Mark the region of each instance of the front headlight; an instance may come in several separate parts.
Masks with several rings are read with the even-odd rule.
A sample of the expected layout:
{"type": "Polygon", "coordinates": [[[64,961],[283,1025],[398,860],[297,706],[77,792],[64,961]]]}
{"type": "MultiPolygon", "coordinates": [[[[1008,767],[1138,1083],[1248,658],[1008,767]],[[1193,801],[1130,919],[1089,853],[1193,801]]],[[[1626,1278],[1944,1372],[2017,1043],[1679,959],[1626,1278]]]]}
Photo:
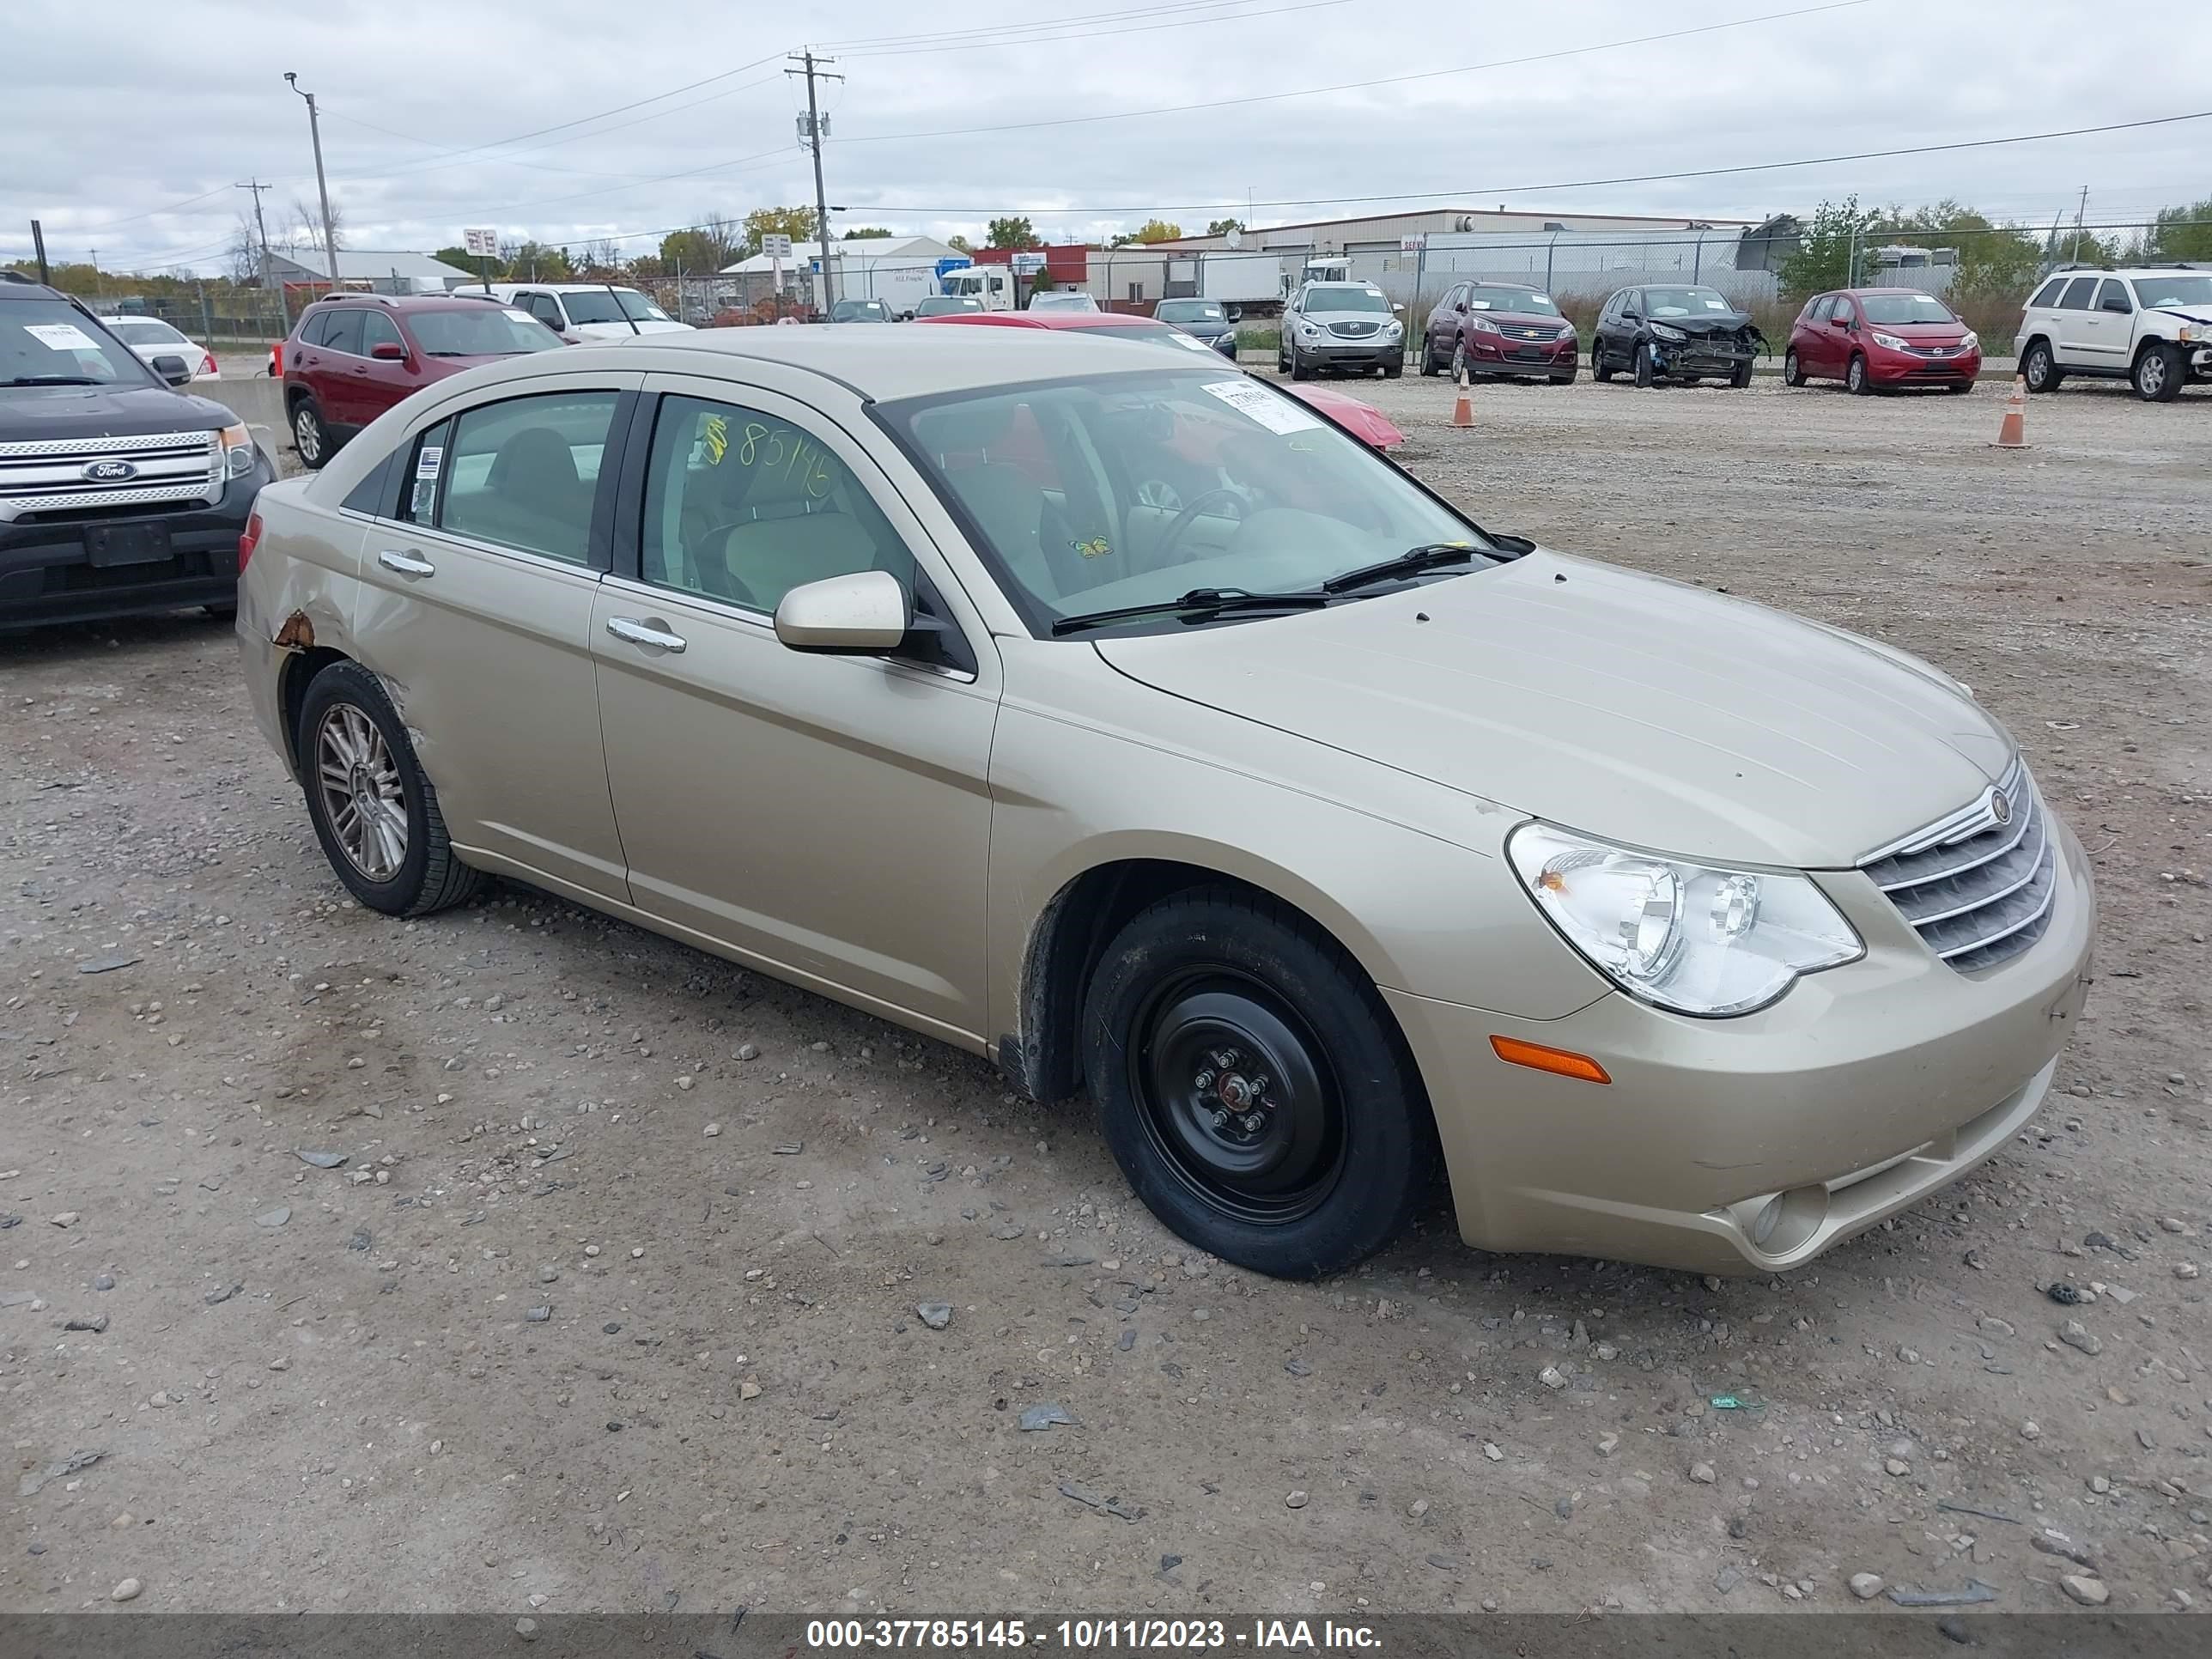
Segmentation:
{"type": "Polygon", "coordinates": [[[1962,351],[1976,349],[1979,343],[1978,335],[1972,330],[1966,331],[1958,349],[1962,351]]]}
{"type": "Polygon", "coordinates": [[[2176,329],[2177,340],[2184,343],[2200,343],[2212,340],[2212,325],[2184,323],[2176,329]]]}
{"type": "Polygon", "coordinates": [[[1620,987],[1638,998],[1688,1014],[1717,1016],[1748,1013],[1778,999],[1800,975],[1858,959],[1864,950],[1854,930],[1813,881],[1802,875],[1730,871],[1631,851],[1534,822],[1518,827],[1507,840],[1508,857],[1545,915],[1576,949],[1620,987]]]}
{"type": "Polygon", "coordinates": [[[1308,320],[1300,319],[1297,325],[1298,332],[1308,337],[1319,337],[1323,331],[1320,327],[1308,320]]]}
{"type": "Polygon", "coordinates": [[[1898,336],[1878,331],[1870,331],[1871,337],[1875,343],[1888,349],[1902,352],[1909,349],[1908,343],[1898,336]]]}
{"type": "Polygon", "coordinates": [[[226,477],[234,479],[246,476],[252,471],[255,462],[255,448],[250,431],[245,424],[235,424],[222,429],[220,438],[224,454],[226,477]]]}
{"type": "Polygon", "coordinates": [[[1468,326],[1474,331],[1493,334],[1499,333],[1498,325],[1486,318],[1477,315],[1470,315],[1468,319],[1468,326]]]}
{"type": "Polygon", "coordinates": [[[1686,337],[1680,329],[1663,323],[1653,323],[1650,327],[1650,331],[1655,337],[1664,340],[1677,342],[1683,341],[1686,337]]]}
{"type": "Polygon", "coordinates": [[[1397,339],[1402,337],[1402,325],[1395,320],[1383,325],[1382,331],[1382,337],[1389,339],[1397,339]]]}

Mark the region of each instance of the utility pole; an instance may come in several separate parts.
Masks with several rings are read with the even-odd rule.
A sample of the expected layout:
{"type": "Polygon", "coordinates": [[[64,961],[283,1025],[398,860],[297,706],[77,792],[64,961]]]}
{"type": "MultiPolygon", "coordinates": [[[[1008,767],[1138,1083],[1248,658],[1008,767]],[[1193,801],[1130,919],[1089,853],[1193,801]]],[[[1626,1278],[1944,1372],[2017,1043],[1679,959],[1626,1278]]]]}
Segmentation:
{"type": "Polygon", "coordinates": [[[306,100],[309,115],[331,288],[334,294],[339,289],[338,262],[322,154],[319,143],[319,115],[314,94],[300,91],[296,85],[296,73],[287,71],[283,75],[288,84],[306,100]]]}
{"type": "MultiPolygon", "coordinates": [[[[258,246],[258,267],[259,286],[266,292],[281,293],[271,265],[261,201],[261,192],[274,186],[259,182],[257,179],[234,186],[252,191],[253,198],[253,209],[258,246]]],[[[283,308],[280,297],[278,307],[281,318],[283,308]]],[[[289,319],[283,319],[288,327],[289,319]]]]}
{"type": "Polygon", "coordinates": [[[817,65],[836,62],[833,58],[817,58],[810,49],[787,56],[803,64],[801,71],[787,70],[787,74],[804,73],[807,87],[807,111],[799,121],[799,133],[811,150],[816,190],[819,247],[822,277],[822,303],[825,314],[836,300],[831,258],[829,214],[823,177],[822,146],[829,130],[829,118],[819,112],[815,85],[817,79],[843,80],[842,76],[825,73],[817,65]]]}
{"type": "Polygon", "coordinates": [[[2084,228],[2088,186],[2085,185],[2081,191],[2074,238],[2069,256],[2069,262],[2078,261],[2081,240],[2084,228]]]}

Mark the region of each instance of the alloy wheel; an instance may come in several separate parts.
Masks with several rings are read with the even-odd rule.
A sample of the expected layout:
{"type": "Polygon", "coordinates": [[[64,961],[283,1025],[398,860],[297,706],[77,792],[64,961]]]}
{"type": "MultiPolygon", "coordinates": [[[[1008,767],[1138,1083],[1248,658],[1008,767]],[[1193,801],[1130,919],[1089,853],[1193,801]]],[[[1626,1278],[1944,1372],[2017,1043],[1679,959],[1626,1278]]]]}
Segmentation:
{"type": "Polygon", "coordinates": [[[407,854],[409,817],[398,764],[380,731],[364,712],[350,703],[333,703],[320,721],[314,746],[317,786],[334,837],[356,870],[370,882],[388,882],[397,875],[407,854]]]}
{"type": "Polygon", "coordinates": [[[296,447],[303,461],[312,465],[321,457],[321,428],[312,407],[303,404],[295,412],[293,423],[296,447]]]}

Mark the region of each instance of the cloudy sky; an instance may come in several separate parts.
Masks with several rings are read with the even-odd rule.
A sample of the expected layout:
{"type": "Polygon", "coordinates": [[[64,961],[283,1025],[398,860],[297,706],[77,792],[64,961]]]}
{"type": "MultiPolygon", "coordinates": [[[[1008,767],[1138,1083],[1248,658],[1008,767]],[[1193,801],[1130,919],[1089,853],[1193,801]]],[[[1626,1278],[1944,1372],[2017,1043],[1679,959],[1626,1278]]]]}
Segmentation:
{"type": "Polygon", "coordinates": [[[1052,240],[1094,239],[1159,215],[1194,230],[1232,210],[1255,223],[1295,222],[1416,203],[1739,217],[1807,210],[1826,195],[1916,204],[1953,196],[2003,217],[2045,225],[2088,186],[2090,222],[2142,218],[2160,205],[2212,194],[2212,119],[1877,161],[1596,185],[1594,181],[2011,137],[2212,111],[2203,11],[2160,0],[1869,0],[1812,8],[1784,0],[974,0],[965,7],[866,0],[739,6],[548,0],[496,7],[454,0],[0,0],[10,135],[0,158],[0,259],[28,253],[28,219],[43,219],[50,254],[123,269],[220,269],[252,177],[273,183],[267,210],[280,222],[315,196],[306,110],[281,77],[289,69],[321,101],[325,159],[349,247],[432,249],[477,224],[550,242],[617,236],[632,253],[702,215],[811,199],[811,174],[793,128],[804,88],[784,75],[784,52],[809,44],[837,58],[826,160],[836,223],[975,236],[994,214],[1027,212],[1052,240]]]}

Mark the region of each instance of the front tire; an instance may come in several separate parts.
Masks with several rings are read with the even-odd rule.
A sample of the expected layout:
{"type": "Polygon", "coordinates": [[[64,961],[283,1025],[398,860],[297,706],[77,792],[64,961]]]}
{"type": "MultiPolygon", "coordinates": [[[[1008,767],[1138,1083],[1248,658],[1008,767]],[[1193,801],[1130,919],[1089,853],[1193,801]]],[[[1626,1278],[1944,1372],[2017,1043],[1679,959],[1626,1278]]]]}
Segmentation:
{"type": "Polygon", "coordinates": [[[291,422],[295,448],[304,466],[310,470],[319,470],[326,463],[331,453],[331,446],[318,406],[312,397],[302,397],[294,405],[291,422]]]}
{"type": "Polygon", "coordinates": [[[1650,347],[1647,343],[1639,343],[1635,349],[1634,367],[1635,384],[1640,388],[1649,389],[1654,383],[1655,370],[1650,347]]]}
{"type": "Polygon", "coordinates": [[[432,785],[422,771],[404,727],[376,678],[351,660],[325,667],[309,685],[303,699],[295,744],[312,822],[326,857],[343,884],[363,905],[390,915],[414,918],[460,903],[477,894],[487,879],[454,855],[432,785]]]}
{"type": "Polygon", "coordinates": [[[2054,392],[2059,388],[2063,378],[2063,372],[2058,368],[2047,342],[2039,339],[2030,343],[2020,362],[2020,374],[2031,394],[2054,392]]]}
{"type": "Polygon", "coordinates": [[[1290,349],[1290,376],[1295,381],[1308,381],[1313,378],[1315,371],[1304,362],[1293,343],[1290,349]]]}
{"type": "Polygon", "coordinates": [[[1734,389],[1747,389],[1752,383],[1753,367],[1749,362],[1738,364],[1731,374],[1729,383],[1734,389]]]}
{"type": "Polygon", "coordinates": [[[2130,380],[2138,398],[2145,401],[2172,401],[2179,395],[2187,369],[2180,353],[2172,345],[2160,343],[2151,344],[2140,353],[2131,371],[2130,380]]]}
{"type": "Polygon", "coordinates": [[[1794,388],[1802,387],[1808,382],[1796,349],[1793,347],[1786,351],[1784,363],[1783,376],[1785,386],[1794,388]]]}
{"type": "Polygon", "coordinates": [[[1571,366],[1566,374],[1551,376],[1549,383],[1554,386],[1563,386],[1574,384],[1579,375],[1579,363],[1571,366]]]}
{"type": "Polygon", "coordinates": [[[1874,388],[1870,380],[1867,361],[1863,354],[1854,353],[1850,358],[1847,367],[1845,381],[1847,391],[1855,395],[1870,395],[1874,388]]]}
{"type": "Polygon", "coordinates": [[[1179,894],[1137,915],[1108,947],[1089,988],[1085,1010],[1085,1060],[1106,1142],[1138,1197],[1180,1237],[1233,1264],[1278,1277],[1313,1278],[1348,1267],[1388,1243],[1407,1224],[1434,1170],[1433,1131],[1421,1082],[1376,992],[1344,949],[1282,905],[1226,887],[1179,894]]]}

